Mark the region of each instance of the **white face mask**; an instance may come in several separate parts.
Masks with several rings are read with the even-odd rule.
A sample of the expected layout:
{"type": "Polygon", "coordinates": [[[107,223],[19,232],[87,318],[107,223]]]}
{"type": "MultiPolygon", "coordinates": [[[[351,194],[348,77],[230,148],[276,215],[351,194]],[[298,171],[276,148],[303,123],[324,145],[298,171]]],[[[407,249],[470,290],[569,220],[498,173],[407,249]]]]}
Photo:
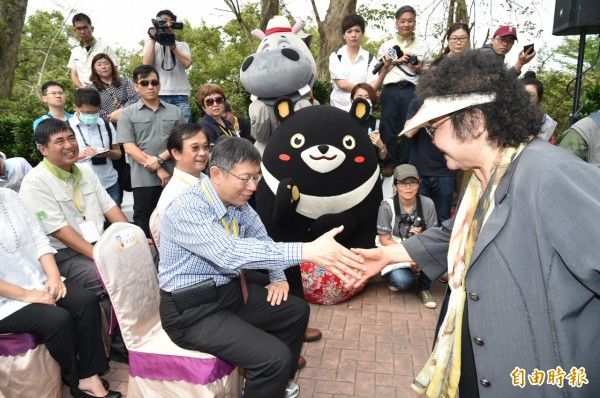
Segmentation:
{"type": "Polygon", "coordinates": [[[89,114],[82,113],[80,112],[79,116],[79,120],[83,123],[87,125],[92,125],[96,124],[99,118],[99,113],[89,114]]]}

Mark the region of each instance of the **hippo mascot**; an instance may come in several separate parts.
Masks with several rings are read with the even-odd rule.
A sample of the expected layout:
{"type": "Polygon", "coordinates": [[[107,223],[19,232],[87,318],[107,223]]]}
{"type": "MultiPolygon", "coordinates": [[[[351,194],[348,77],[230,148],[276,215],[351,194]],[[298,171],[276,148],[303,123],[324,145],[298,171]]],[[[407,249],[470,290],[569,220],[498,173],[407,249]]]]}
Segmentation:
{"type": "MultiPolygon", "coordinates": [[[[275,103],[274,110],[280,123],[265,148],[261,166],[264,179],[260,181],[256,194],[257,211],[272,238],[276,241],[311,241],[333,228],[343,224],[344,231],[336,236],[336,240],[346,247],[373,247],[378,209],[382,199],[382,192],[377,155],[369,138],[360,122],[369,116],[370,108],[368,102],[362,99],[356,99],[349,113],[331,106],[311,106],[295,111],[291,99],[283,98],[275,103]]],[[[306,300],[315,303],[329,305],[344,301],[360,292],[365,286],[351,290],[344,289],[342,281],[331,273],[308,263],[302,263],[300,267],[303,288],[306,300]]]]}
{"type": "Polygon", "coordinates": [[[274,16],[268,23],[266,33],[256,29],[251,32],[261,40],[256,52],[248,57],[242,64],[240,72],[240,79],[245,88],[251,95],[252,102],[249,107],[249,116],[251,123],[251,134],[256,141],[255,145],[262,154],[266,143],[275,129],[277,122],[273,109],[273,105],[276,100],[284,96],[290,98],[294,105],[295,110],[312,105],[308,96],[316,79],[316,65],[310,50],[299,34],[304,24],[298,21],[292,28],[286,18],[282,16],[274,16]]]}

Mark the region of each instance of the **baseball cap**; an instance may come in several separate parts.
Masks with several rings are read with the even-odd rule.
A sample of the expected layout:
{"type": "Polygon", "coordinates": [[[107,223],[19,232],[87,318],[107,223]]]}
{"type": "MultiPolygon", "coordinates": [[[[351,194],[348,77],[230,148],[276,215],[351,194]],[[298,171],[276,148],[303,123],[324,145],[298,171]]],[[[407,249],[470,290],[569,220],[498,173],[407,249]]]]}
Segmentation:
{"type": "Polygon", "coordinates": [[[419,110],[400,133],[399,135],[403,135],[408,131],[413,129],[422,127],[430,121],[439,117],[473,106],[493,102],[496,97],[496,93],[472,93],[470,94],[451,95],[436,97],[432,97],[425,99],[424,103],[419,110]]]}
{"type": "Polygon", "coordinates": [[[416,178],[418,181],[419,177],[417,170],[413,165],[408,164],[404,164],[396,167],[393,174],[395,180],[400,181],[410,177],[416,178]]]}
{"type": "Polygon", "coordinates": [[[515,27],[507,25],[503,25],[498,28],[495,32],[493,37],[497,37],[514,36],[516,40],[517,36],[517,32],[515,27]]]}

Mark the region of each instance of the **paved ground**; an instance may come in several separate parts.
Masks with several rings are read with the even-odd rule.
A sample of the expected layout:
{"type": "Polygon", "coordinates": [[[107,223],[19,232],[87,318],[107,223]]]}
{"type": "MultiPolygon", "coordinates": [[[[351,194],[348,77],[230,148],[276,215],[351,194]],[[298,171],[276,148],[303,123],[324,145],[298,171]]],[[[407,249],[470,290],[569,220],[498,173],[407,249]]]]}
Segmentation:
{"type": "MultiPolygon", "coordinates": [[[[324,336],[319,342],[305,343],[302,352],[307,360],[307,366],[297,373],[296,379],[301,388],[300,398],[378,397],[383,398],[418,397],[408,386],[429,356],[438,311],[425,308],[420,302],[414,289],[404,292],[390,292],[385,282],[377,277],[360,295],[344,303],[333,306],[322,306],[311,304],[311,315],[310,326],[321,328],[324,336]]],[[[105,376],[110,382],[111,388],[122,392],[125,397],[127,391],[128,369],[126,365],[111,361],[111,369],[105,376]]],[[[439,305],[446,286],[436,281],[432,286],[432,292],[439,305]]],[[[69,397],[67,389],[62,397],[69,397]]]]}

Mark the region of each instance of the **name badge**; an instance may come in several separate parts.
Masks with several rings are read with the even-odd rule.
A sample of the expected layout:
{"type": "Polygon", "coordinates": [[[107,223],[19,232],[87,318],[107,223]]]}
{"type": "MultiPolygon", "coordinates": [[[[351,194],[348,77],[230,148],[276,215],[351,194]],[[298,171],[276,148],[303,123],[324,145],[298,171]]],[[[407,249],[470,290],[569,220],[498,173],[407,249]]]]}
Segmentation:
{"type": "Polygon", "coordinates": [[[94,223],[90,221],[84,221],[78,225],[84,239],[90,243],[96,242],[100,239],[100,235],[94,223]]]}

